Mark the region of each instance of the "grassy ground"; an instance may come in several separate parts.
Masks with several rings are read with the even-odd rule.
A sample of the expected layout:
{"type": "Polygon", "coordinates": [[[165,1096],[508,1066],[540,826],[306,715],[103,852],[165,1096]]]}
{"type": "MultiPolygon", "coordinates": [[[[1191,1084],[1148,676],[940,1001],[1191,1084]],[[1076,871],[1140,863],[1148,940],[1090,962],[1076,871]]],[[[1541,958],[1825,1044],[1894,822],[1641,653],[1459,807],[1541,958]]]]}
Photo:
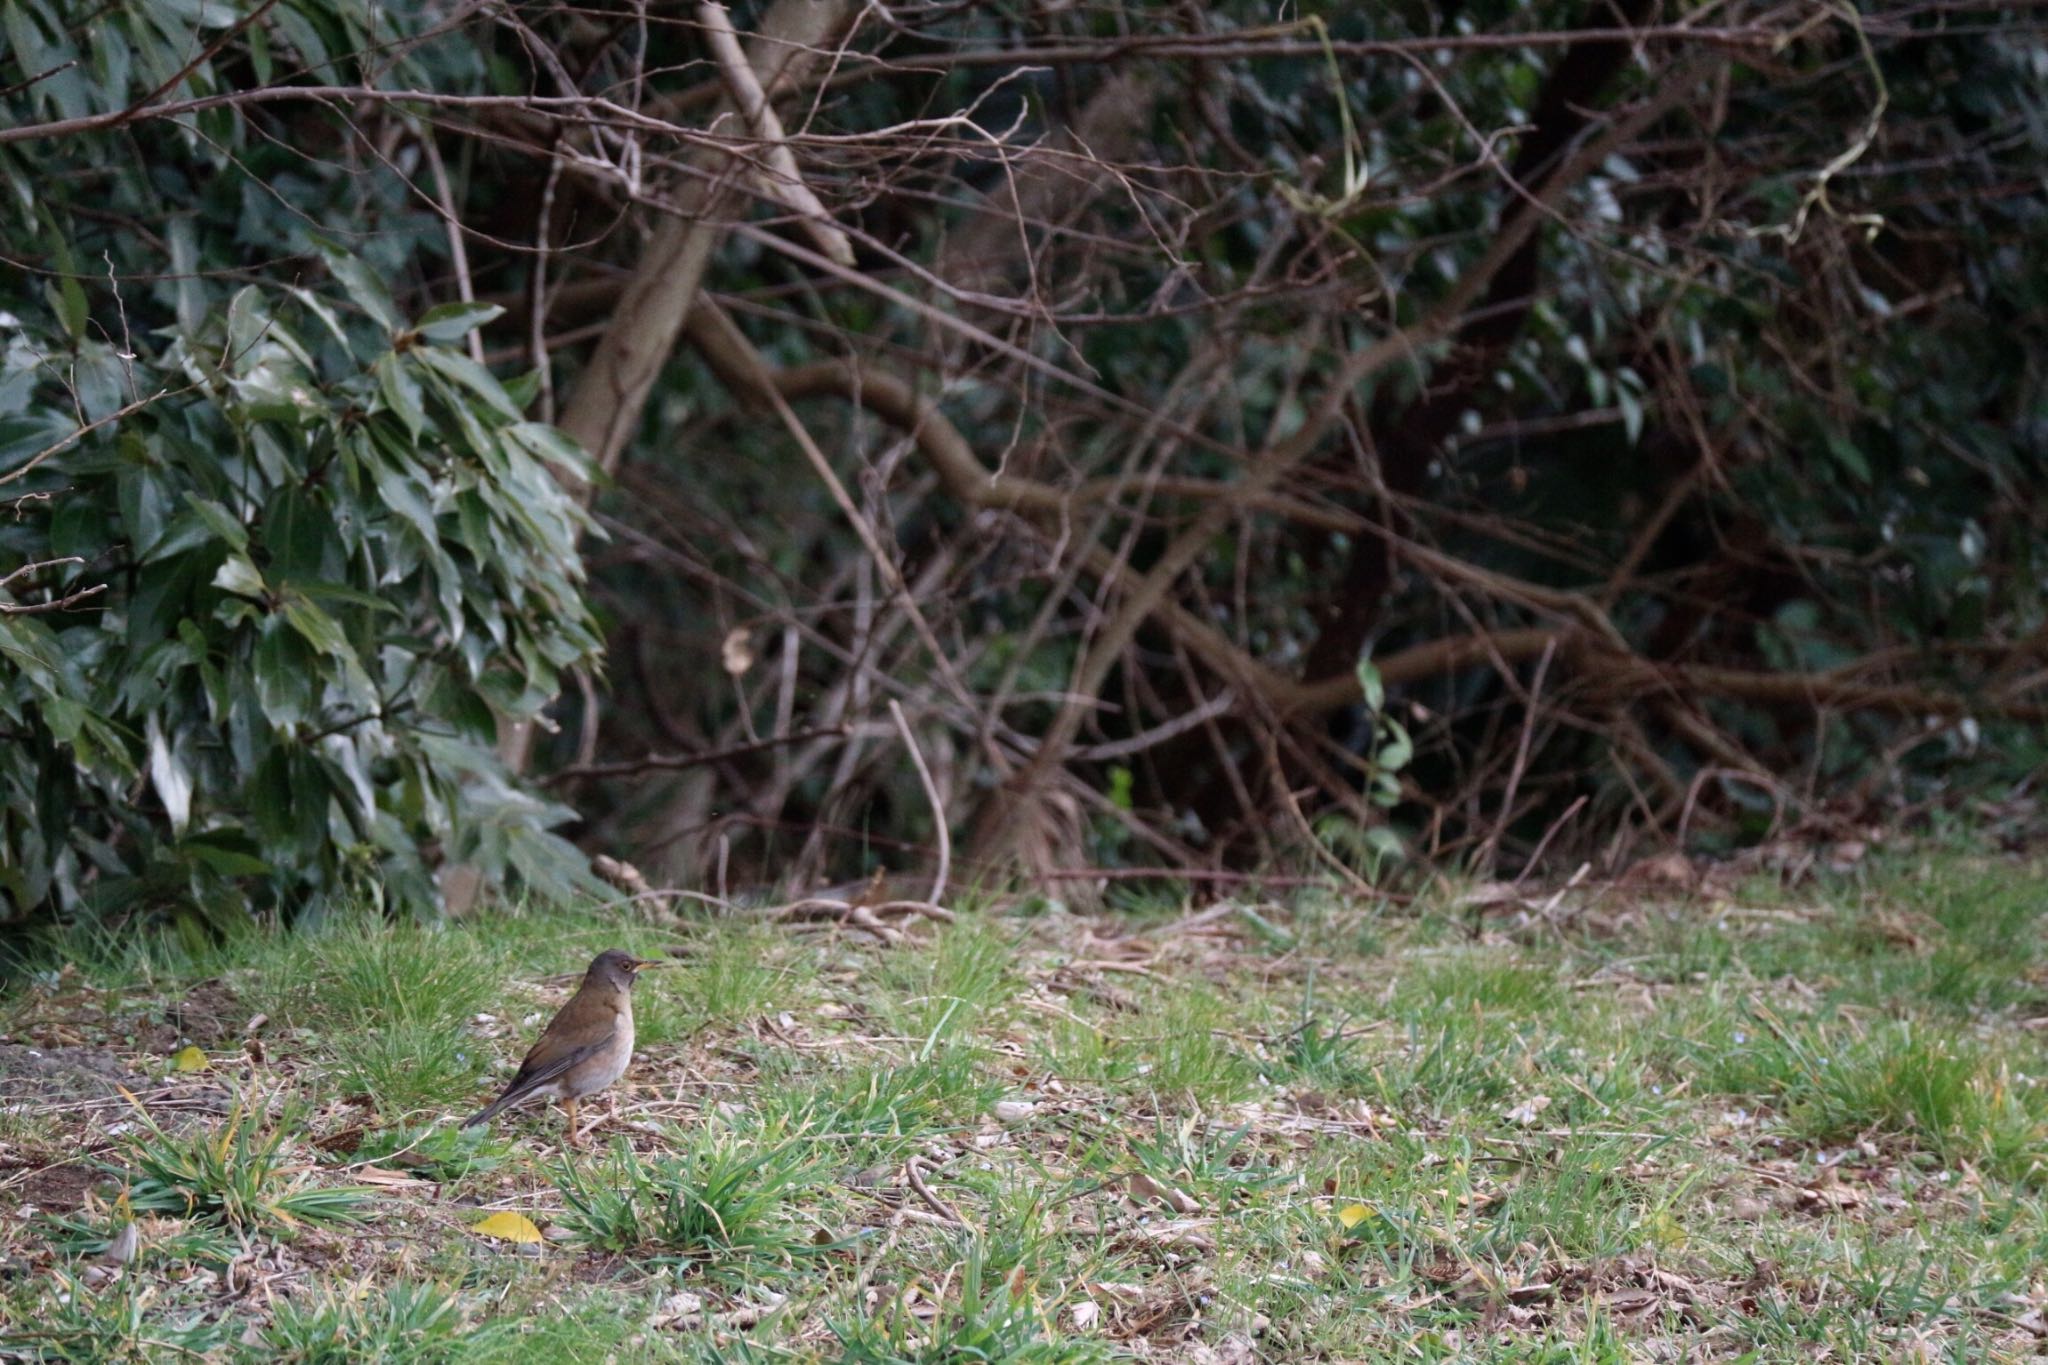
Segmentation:
{"type": "Polygon", "coordinates": [[[1192,912],[1154,899],[1087,918],[1041,903],[924,928],[906,945],[722,919],[623,922],[611,915],[523,915],[437,933],[355,924],[279,941],[254,938],[196,960],[169,947],[63,942],[32,988],[0,1006],[0,1354],[95,1359],[895,1361],[2021,1358],[2045,1333],[2048,965],[2037,868],[1939,857],[1786,892],[1755,886],[1697,895],[1616,887],[1520,901],[1445,892],[1398,909],[1317,893],[1192,912]],[[610,945],[680,958],[640,983],[640,1056],[586,1154],[563,1154],[559,1115],[528,1113],[461,1135],[451,1125],[502,1079],[587,958],[610,945]],[[474,1225],[511,1210],[545,1231],[531,1246],[481,1235],[474,1225]],[[176,1069],[191,1044],[208,1065],[176,1069]]]}

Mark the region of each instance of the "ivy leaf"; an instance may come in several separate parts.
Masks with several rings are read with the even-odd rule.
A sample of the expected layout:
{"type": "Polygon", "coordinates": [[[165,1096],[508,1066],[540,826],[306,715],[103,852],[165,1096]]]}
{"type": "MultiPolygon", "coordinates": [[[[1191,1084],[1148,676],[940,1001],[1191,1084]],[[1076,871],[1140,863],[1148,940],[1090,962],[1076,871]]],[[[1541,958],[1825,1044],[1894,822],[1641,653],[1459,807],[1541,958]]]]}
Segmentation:
{"type": "Polygon", "coordinates": [[[1379,747],[1374,756],[1375,764],[1385,772],[1395,772],[1406,766],[1413,758],[1414,746],[1410,735],[1399,722],[1387,718],[1383,720],[1383,734],[1379,747]]]}
{"type": "Polygon", "coordinates": [[[1378,669],[1370,660],[1362,658],[1357,665],[1356,671],[1362,695],[1368,708],[1375,712],[1383,710],[1385,701],[1385,691],[1384,684],[1378,669]]]}
{"type": "Polygon", "coordinates": [[[1366,830],[1364,835],[1365,846],[1383,861],[1399,859],[1404,855],[1405,849],[1400,835],[1392,828],[1378,824],[1366,830]]]}

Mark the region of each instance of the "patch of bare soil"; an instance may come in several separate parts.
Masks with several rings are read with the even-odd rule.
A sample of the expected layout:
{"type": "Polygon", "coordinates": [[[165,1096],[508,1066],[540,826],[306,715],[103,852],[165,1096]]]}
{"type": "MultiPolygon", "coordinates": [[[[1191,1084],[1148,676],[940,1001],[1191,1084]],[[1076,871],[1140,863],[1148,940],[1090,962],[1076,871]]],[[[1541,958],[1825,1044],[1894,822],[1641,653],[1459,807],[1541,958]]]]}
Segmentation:
{"type": "Polygon", "coordinates": [[[43,1102],[97,1098],[116,1094],[118,1087],[136,1088],[148,1083],[127,1070],[114,1056],[100,1049],[81,1047],[38,1048],[17,1044],[0,1044],[0,1103],[43,1102]]]}
{"type": "Polygon", "coordinates": [[[55,1165],[29,1171],[10,1193],[16,1196],[20,1206],[32,1205],[47,1212],[69,1212],[84,1206],[89,1192],[108,1177],[97,1169],[76,1165],[55,1165]]]}
{"type": "Polygon", "coordinates": [[[157,1054],[168,1054],[189,1043],[211,1050],[237,1036],[242,1022],[247,1016],[233,992],[217,979],[199,982],[179,1001],[167,1005],[159,1017],[143,1026],[138,1033],[138,1048],[157,1054]]]}

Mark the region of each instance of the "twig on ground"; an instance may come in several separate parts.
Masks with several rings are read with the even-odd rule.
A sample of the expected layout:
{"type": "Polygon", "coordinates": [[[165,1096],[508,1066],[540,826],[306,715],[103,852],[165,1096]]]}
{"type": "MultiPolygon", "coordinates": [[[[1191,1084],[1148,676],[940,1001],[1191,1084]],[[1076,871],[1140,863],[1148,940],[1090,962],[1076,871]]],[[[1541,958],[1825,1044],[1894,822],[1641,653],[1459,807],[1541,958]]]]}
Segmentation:
{"type": "Polygon", "coordinates": [[[912,1155],[905,1164],[905,1175],[912,1189],[933,1211],[956,1226],[971,1229],[972,1225],[954,1208],[930,1189],[923,1178],[925,1169],[922,1157],[912,1155]]]}

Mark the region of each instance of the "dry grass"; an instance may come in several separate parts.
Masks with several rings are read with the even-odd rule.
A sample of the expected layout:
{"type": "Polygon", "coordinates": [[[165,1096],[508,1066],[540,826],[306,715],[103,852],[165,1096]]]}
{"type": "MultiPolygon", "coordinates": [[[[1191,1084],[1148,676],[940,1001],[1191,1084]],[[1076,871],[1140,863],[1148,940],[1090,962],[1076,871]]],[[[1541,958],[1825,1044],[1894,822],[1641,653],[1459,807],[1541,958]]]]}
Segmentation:
{"type": "Polygon", "coordinates": [[[1585,887],[1554,904],[1447,892],[1400,910],[1315,892],[1190,910],[1165,899],[1082,917],[1040,900],[912,927],[904,943],[726,919],[664,922],[536,912],[436,934],[348,925],[318,939],[234,944],[199,962],[160,946],[63,943],[0,1015],[1,1350],[30,1358],[604,1359],[928,1361],[1506,1359],[1514,1360],[1992,1358],[2031,1356],[2041,1339],[2048,1135],[2040,910],[2031,868],[1956,857],[1900,865],[1788,893],[1757,887],[1678,897],[1585,887]],[[557,978],[610,944],[683,956],[642,983],[643,1051],[587,1155],[563,1156],[557,1116],[523,1115],[482,1134],[451,1131],[567,989],[557,978]],[[170,1155],[262,1212],[239,1222],[162,1195],[170,1155]],[[494,1211],[522,1212],[547,1234],[525,1248],[472,1231],[494,1211]],[[103,1264],[127,1196],[140,1234],[132,1260],[103,1264]],[[178,1073],[169,1057],[190,1036],[210,1065],[178,1073]],[[368,1187],[355,1205],[305,1194],[368,1187]]]}

